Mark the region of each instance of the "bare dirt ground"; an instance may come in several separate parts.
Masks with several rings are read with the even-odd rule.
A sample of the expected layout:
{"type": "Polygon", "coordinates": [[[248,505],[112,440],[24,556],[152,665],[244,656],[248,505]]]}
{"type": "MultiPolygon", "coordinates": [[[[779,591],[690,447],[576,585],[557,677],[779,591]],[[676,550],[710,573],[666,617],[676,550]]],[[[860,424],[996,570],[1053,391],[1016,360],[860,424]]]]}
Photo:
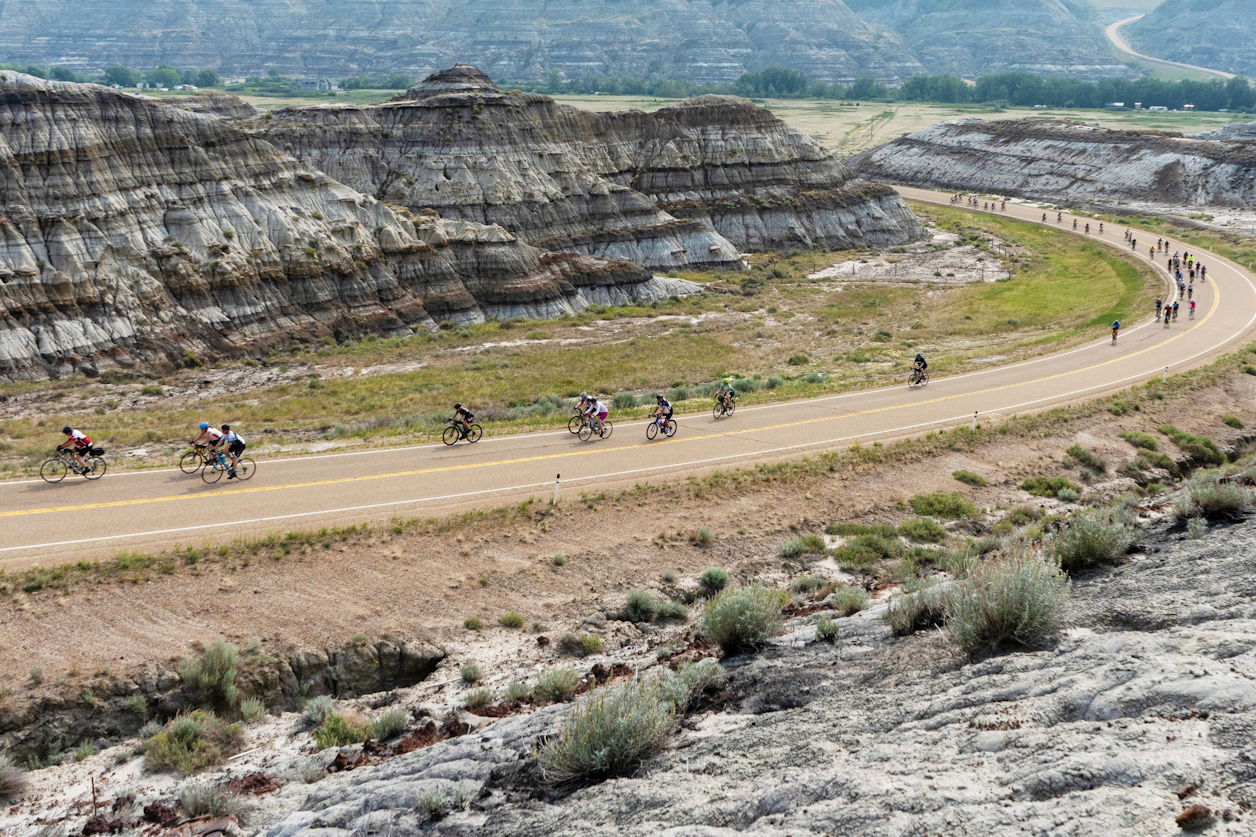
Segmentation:
{"type": "MultiPolygon", "coordinates": [[[[747,579],[786,574],[775,552],[782,541],[800,531],[818,532],[830,521],[897,522],[913,516],[905,503],[917,492],[961,490],[988,513],[1020,503],[1051,506],[1058,501],[1033,498],[1016,488],[1025,477],[1057,473],[1085,483],[1084,473],[1066,467],[1065,449],[1078,442],[1108,460],[1108,491],[1118,469],[1136,454],[1117,434],[1134,429],[1153,433],[1164,422],[1213,437],[1222,445],[1238,441],[1244,432],[1222,424],[1219,417],[1231,413],[1248,426],[1256,422],[1256,378],[1234,370],[1204,386],[1159,399],[1152,390],[1122,397],[1142,407],[1116,417],[1100,403],[1057,412],[1050,421],[986,433],[949,451],[936,443],[930,455],[910,446],[889,463],[867,463],[856,453],[831,472],[793,477],[769,465],[723,484],[697,481],[609,497],[570,498],[556,511],[539,505],[450,522],[372,531],[261,553],[262,557],[180,562],[168,573],[124,573],[99,581],[11,594],[0,618],[0,684],[13,690],[9,705],[82,688],[153,662],[191,656],[194,643],[222,637],[238,642],[258,639],[264,648],[339,647],[356,635],[430,639],[445,645],[454,662],[515,662],[536,643],[528,633],[497,628],[498,615],[517,610],[534,629],[560,635],[596,612],[619,609],[629,588],[642,587],[668,594],[710,566],[722,566],[747,579]],[[991,484],[979,490],[962,485],[950,476],[957,469],[976,471],[991,484]],[[32,667],[42,667],[45,685],[36,689],[25,682],[32,667]],[[479,633],[462,628],[465,617],[480,616],[487,627],[479,633]],[[706,526],[716,538],[704,547],[692,536],[706,526]],[[667,570],[676,575],[674,584],[661,580],[667,570]]],[[[952,525],[958,535],[980,533],[981,520],[952,525]]],[[[880,568],[868,585],[887,584],[891,568],[880,568]]],[[[1172,444],[1161,436],[1161,449],[1175,455],[1172,444]]]]}

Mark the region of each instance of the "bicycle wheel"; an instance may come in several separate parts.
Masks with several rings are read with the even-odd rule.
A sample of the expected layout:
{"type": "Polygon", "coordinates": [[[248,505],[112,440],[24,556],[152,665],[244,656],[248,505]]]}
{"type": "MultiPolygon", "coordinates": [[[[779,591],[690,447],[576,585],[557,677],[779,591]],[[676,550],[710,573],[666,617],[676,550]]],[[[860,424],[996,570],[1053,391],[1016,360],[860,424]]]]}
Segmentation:
{"type": "Polygon", "coordinates": [[[567,426],[569,431],[574,435],[578,435],[582,426],[584,423],[582,416],[577,415],[570,418],[567,426]]]}
{"type": "Polygon", "coordinates": [[[203,481],[208,484],[213,484],[219,481],[223,476],[225,468],[216,461],[208,464],[202,469],[201,474],[203,481]]]}
{"type": "Polygon", "coordinates": [[[613,431],[613,423],[608,419],[602,422],[601,438],[605,439],[610,437],[613,431]]]}
{"type": "Polygon", "coordinates": [[[95,456],[90,456],[85,459],[85,464],[87,468],[83,475],[87,480],[95,480],[104,476],[107,469],[107,463],[103,457],[95,456]]]}
{"type": "Polygon", "coordinates": [[[713,407],[713,419],[719,419],[724,415],[725,409],[723,404],[717,402],[713,407]]]}
{"type": "Polygon", "coordinates": [[[40,475],[47,483],[54,484],[59,482],[65,477],[68,472],[68,467],[61,459],[50,459],[41,465],[40,475]]]}
{"type": "Polygon", "coordinates": [[[920,385],[922,387],[926,386],[929,382],[930,378],[929,374],[926,370],[921,376],[920,385]]]}
{"type": "Polygon", "coordinates": [[[468,441],[471,443],[475,443],[482,437],[483,433],[482,427],[477,424],[473,424],[467,437],[468,441]]]}
{"type": "Polygon", "coordinates": [[[240,457],[238,465],[236,469],[236,478],[242,481],[246,481],[252,477],[256,468],[256,464],[251,458],[245,457],[240,457]]]}
{"type": "Polygon", "coordinates": [[[577,434],[579,439],[582,441],[586,441],[590,440],[593,434],[592,426],[586,422],[581,425],[577,434]]]}
{"type": "Polygon", "coordinates": [[[658,430],[658,425],[657,421],[652,421],[647,425],[646,434],[648,440],[653,440],[657,436],[658,430]]]}
{"type": "Polygon", "coordinates": [[[674,436],[678,428],[677,422],[674,420],[669,420],[663,429],[664,435],[669,438],[674,436]]]}
{"type": "Polygon", "coordinates": [[[731,417],[735,410],[736,404],[735,400],[730,399],[726,403],[726,412],[727,416],[731,417]]]}
{"type": "Polygon", "coordinates": [[[442,438],[443,443],[449,446],[455,445],[461,435],[457,427],[449,426],[443,431],[442,438]]]}
{"type": "Polygon", "coordinates": [[[179,467],[182,472],[189,475],[197,473],[205,465],[205,461],[200,454],[193,450],[189,450],[179,459],[179,467]]]}

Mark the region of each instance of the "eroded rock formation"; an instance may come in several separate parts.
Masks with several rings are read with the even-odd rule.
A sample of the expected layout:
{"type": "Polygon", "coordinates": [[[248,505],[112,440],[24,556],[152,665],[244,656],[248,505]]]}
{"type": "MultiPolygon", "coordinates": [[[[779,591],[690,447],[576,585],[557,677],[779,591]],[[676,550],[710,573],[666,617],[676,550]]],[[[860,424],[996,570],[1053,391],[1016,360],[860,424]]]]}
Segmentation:
{"type": "Polygon", "coordinates": [[[434,75],[393,102],[372,106],[324,106],[284,111],[250,122],[251,129],[320,170],[386,202],[478,222],[500,224],[536,246],[636,261],[648,267],[739,266],[737,248],[882,246],[912,240],[922,230],[893,191],[861,181],[823,149],[761,108],[739,98],[703,97],[655,112],[592,113],[557,104],[543,95],[502,91],[477,69],[461,66],[434,75]]]}
{"type": "Polygon", "coordinates": [[[1151,131],[1117,131],[1072,122],[1008,121],[971,121],[938,124],[858,155],[851,163],[867,176],[904,184],[956,190],[976,190],[1038,198],[1096,202],[1142,201],[1176,205],[1245,206],[1256,200],[1256,144],[1219,141],[1151,131]]]}
{"type": "Polygon", "coordinates": [[[488,316],[546,316],[582,309],[588,301],[625,301],[677,290],[634,264],[537,250],[498,226],[410,214],[390,208],[221,121],[97,86],[53,83],[6,71],[0,75],[0,381],[137,364],[163,366],[196,356],[233,355],[281,348],[295,341],[376,333],[402,334],[443,321],[476,321],[488,316]]]}

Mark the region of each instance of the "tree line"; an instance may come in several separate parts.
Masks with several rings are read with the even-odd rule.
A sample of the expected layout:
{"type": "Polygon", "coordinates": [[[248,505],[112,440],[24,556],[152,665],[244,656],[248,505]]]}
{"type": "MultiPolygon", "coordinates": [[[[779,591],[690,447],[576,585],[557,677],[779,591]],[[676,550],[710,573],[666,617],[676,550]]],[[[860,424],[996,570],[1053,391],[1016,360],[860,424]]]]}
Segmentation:
{"type": "Polygon", "coordinates": [[[1025,73],[1003,73],[981,76],[974,84],[950,75],[914,76],[894,88],[870,78],[854,79],[849,85],[808,80],[801,71],[769,66],[760,72],[744,74],[733,83],[720,84],[614,76],[588,76],[566,81],[554,70],[544,82],[512,83],[521,89],[547,93],[627,95],[676,98],[705,94],[725,94],[756,98],[784,98],[956,104],[985,104],[1021,107],[1101,108],[1120,101],[1129,109],[1136,103],[1178,109],[1190,103],[1200,110],[1248,111],[1256,108],[1256,91],[1246,79],[1199,81],[1167,81],[1153,78],[1088,82],[1059,78],[1045,78],[1025,73]]]}
{"type": "Polygon", "coordinates": [[[170,88],[175,88],[181,85],[191,85],[199,87],[217,87],[222,83],[219,74],[211,69],[180,69],[170,65],[163,65],[145,72],[120,65],[109,66],[101,75],[81,74],[70,68],[60,66],[44,67],[36,65],[9,65],[0,65],[0,69],[19,72],[45,79],[84,83],[92,82],[127,87],[135,87],[142,83],[170,88]]]}

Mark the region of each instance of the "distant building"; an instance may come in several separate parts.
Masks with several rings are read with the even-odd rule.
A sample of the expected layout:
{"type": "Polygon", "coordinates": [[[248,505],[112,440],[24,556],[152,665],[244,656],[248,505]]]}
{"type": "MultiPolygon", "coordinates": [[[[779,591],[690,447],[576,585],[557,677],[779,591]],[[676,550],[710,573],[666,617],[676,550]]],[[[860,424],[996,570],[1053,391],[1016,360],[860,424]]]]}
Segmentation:
{"type": "Polygon", "coordinates": [[[1194,111],[1196,107],[1192,104],[1186,104],[1182,107],[1184,111],[1194,111]]]}
{"type": "Polygon", "coordinates": [[[338,91],[340,88],[337,82],[327,78],[307,78],[293,82],[292,88],[301,92],[321,92],[338,91]]]}
{"type": "Polygon", "coordinates": [[[1168,108],[1165,106],[1150,106],[1147,111],[1154,112],[1167,112],[1168,108]]]}
{"type": "Polygon", "coordinates": [[[1110,109],[1122,109],[1126,106],[1124,102],[1112,102],[1104,104],[1104,107],[1110,109]]]}

